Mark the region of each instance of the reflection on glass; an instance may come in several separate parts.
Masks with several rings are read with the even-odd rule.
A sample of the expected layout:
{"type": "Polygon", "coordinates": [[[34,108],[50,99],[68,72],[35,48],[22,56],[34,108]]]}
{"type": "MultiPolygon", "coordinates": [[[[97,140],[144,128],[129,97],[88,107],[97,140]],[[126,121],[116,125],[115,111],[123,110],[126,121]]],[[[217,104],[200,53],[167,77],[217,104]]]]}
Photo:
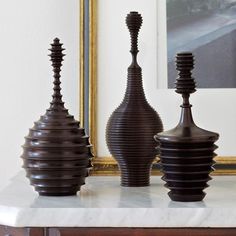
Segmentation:
{"type": "Polygon", "coordinates": [[[168,87],[173,89],[176,76],[176,72],[174,62],[174,57],[177,52],[182,51],[192,51],[196,57],[196,68],[194,72],[197,79],[197,86],[200,88],[236,88],[236,67],[234,66],[236,62],[236,44],[234,39],[236,38],[236,0],[167,0],[167,27],[168,49],[168,87]]]}

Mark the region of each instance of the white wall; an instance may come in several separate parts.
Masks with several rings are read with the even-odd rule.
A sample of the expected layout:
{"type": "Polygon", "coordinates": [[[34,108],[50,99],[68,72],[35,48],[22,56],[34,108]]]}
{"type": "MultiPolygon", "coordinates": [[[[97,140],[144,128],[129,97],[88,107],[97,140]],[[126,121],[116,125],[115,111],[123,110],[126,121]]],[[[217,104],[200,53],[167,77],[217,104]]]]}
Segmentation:
{"type": "Polygon", "coordinates": [[[1,109],[0,126],[0,186],[7,184],[9,178],[20,170],[22,162],[20,156],[22,151],[21,146],[24,142],[24,136],[28,134],[28,129],[33,126],[33,122],[39,119],[39,116],[43,114],[48,107],[51,99],[52,89],[52,69],[47,55],[50,44],[55,37],[59,37],[64,44],[66,56],[62,70],[62,91],[66,105],[70,113],[78,117],[78,69],[79,64],[78,60],[79,40],[79,1],[75,0],[0,0],[0,105],[1,109]]]}
{"type": "MultiPolygon", "coordinates": [[[[0,146],[1,150],[0,161],[0,187],[7,184],[9,178],[20,170],[22,162],[19,157],[22,151],[21,146],[24,142],[23,136],[27,135],[29,129],[50,104],[52,90],[52,76],[51,67],[47,56],[49,45],[54,37],[60,37],[67,50],[62,73],[62,84],[65,103],[71,114],[78,116],[78,59],[79,31],[78,27],[79,21],[79,0],[0,0],[0,105],[1,109],[0,128],[0,146]]],[[[130,47],[129,34],[125,24],[125,18],[128,11],[136,10],[142,13],[144,21],[140,34],[140,44],[139,63],[143,69],[144,86],[148,100],[157,110],[164,121],[165,129],[173,127],[179,119],[179,106],[181,99],[173,90],[157,89],[157,84],[160,88],[164,86],[160,79],[162,75],[166,81],[166,60],[165,53],[166,47],[163,3],[158,8],[156,4],[165,1],[147,0],[98,0],[98,103],[98,126],[99,156],[109,156],[105,141],[105,127],[109,116],[122,100],[126,84],[127,68],[131,60],[129,52],[130,47]]],[[[236,155],[236,127],[235,123],[236,111],[236,90],[218,90],[200,90],[192,96],[193,109],[196,122],[201,126],[211,130],[220,132],[221,138],[218,143],[220,147],[218,151],[219,155],[236,155]]]]}
{"type": "MultiPolygon", "coordinates": [[[[143,80],[147,98],[152,105],[159,113],[163,121],[166,130],[174,127],[179,120],[181,99],[173,90],[161,89],[156,89],[165,87],[166,75],[166,54],[165,11],[165,0],[122,0],[118,1],[104,0],[99,0],[98,23],[98,107],[98,156],[110,156],[105,141],[105,131],[106,123],[111,113],[120,103],[123,97],[125,91],[127,74],[127,67],[129,66],[131,59],[129,52],[130,47],[129,34],[125,22],[126,15],[131,11],[135,10],[140,12],[143,17],[143,25],[141,29],[139,40],[139,46],[140,52],[138,58],[139,63],[143,70],[143,80]]],[[[191,96],[191,101],[193,105],[193,114],[196,122],[200,127],[219,132],[221,136],[218,143],[219,147],[217,151],[219,155],[226,156],[236,156],[236,121],[236,89],[230,89],[225,90],[217,89],[201,89],[191,96]]]]}

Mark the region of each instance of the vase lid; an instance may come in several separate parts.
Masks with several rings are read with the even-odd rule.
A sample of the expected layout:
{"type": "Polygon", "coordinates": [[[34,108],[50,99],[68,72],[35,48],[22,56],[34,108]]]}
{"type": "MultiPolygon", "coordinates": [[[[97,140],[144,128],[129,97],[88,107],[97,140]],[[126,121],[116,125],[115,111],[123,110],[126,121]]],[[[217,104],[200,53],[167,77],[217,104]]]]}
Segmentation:
{"type": "Polygon", "coordinates": [[[192,52],[182,52],[177,54],[176,59],[176,68],[179,72],[178,74],[179,76],[175,83],[176,93],[181,94],[183,98],[183,102],[181,106],[182,112],[181,110],[181,115],[180,120],[177,126],[171,130],[159,133],[154,137],[160,141],[167,142],[185,142],[189,143],[202,142],[214,142],[220,137],[217,133],[206,130],[198,127],[194,122],[191,109],[192,106],[189,101],[190,94],[196,92],[196,84],[191,72],[194,67],[194,58],[192,52]]]}

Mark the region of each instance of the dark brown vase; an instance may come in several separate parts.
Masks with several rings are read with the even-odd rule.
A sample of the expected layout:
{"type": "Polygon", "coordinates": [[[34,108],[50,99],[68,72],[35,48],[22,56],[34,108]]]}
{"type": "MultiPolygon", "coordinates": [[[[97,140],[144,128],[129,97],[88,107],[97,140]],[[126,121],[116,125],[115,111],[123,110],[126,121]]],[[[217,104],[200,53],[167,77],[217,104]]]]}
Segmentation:
{"type": "Polygon", "coordinates": [[[176,92],[182,94],[183,100],[181,116],[179,123],[174,129],[164,132],[158,133],[155,137],[159,144],[161,164],[164,175],[162,179],[166,182],[165,186],[170,189],[169,196],[173,201],[191,202],[192,201],[202,201],[206,194],[202,191],[208,186],[207,182],[212,178],[208,175],[213,171],[212,167],[214,163],[213,158],[217,155],[213,152],[217,147],[214,143],[219,138],[219,134],[202,129],[195,125],[192,117],[191,108],[192,106],[189,102],[189,98],[190,94],[195,92],[195,82],[191,75],[191,71],[194,67],[194,61],[192,53],[177,53],[176,60],[176,66],[179,73],[176,83],[176,92]]]}
{"type": "Polygon", "coordinates": [[[153,161],[157,155],[157,151],[155,148],[155,142],[153,138],[154,134],[163,130],[162,122],[156,111],[150,106],[145,97],[142,82],[141,68],[137,63],[137,58],[138,48],[137,43],[138,33],[142,23],[142,16],[136,12],[131,12],[127,15],[126,22],[131,35],[131,45],[132,62],[128,69],[128,78],[127,87],[124,99],[120,105],[112,114],[109,119],[106,130],[106,139],[108,147],[111,153],[117,161],[121,172],[121,185],[129,187],[134,186],[140,187],[149,185],[150,171],[153,161]]]}
{"type": "Polygon", "coordinates": [[[53,98],[50,107],[46,112],[38,121],[34,123],[34,127],[30,129],[28,136],[25,139],[25,143],[23,146],[23,152],[22,156],[25,169],[31,184],[40,195],[51,196],[58,196],[75,195],[80,189],[81,185],[85,184],[85,178],[88,174],[88,169],[91,165],[90,160],[92,154],[90,149],[89,138],[85,133],[84,129],[80,127],[80,123],[74,119],[74,117],[68,113],[68,111],[64,106],[62,99],[60,84],[60,73],[64,54],[62,52],[63,50],[62,45],[56,37],[51,45],[52,46],[50,55],[52,63],[54,75],[54,92],[52,96],[53,98]]]}

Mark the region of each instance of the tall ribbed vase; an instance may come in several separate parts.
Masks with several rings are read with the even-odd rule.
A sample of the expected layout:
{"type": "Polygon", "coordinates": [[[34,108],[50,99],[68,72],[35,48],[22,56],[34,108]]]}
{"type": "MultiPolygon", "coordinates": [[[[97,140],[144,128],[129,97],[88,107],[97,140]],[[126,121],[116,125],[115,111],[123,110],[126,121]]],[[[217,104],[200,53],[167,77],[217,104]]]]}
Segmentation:
{"type": "Polygon", "coordinates": [[[60,74],[63,58],[64,57],[62,45],[57,37],[50,46],[52,46],[50,55],[52,63],[54,75],[54,84],[51,104],[44,115],[42,115],[38,121],[34,122],[34,126],[30,130],[28,136],[25,137],[25,143],[23,146],[23,153],[21,157],[23,158],[23,165],[31,184],[40,195],[51,196],[58,196],[75,195],[82,185],[85,184],[85,178],[88,174],[88,168],[90,167],[91,147],[89,143],[89,137],[85,134],[85,130],[81,127],[79,122],[75,120],[73,116],[69,114],[62,100],[60,81],[60,74]]]}
{"type": "Polygon", "coordinates": [[[106,133],[106,139],[109,150],[113,157],[117,160],[121,173],[121,185],[129,187],[135,186],[137,187],[148,186],[150,182],[150,171],[154,160],[157,154],[157,150],[155,148],[156,144],[153,138],[154,134],[163,130],[162,122],[156,111],[150,106],[145,97],[142,82],[142,71],[137,62],[138,44],[137,45],[139,31],[142,24],[142,18],[140,14],[136,12],[131,12],[127,16],[126,23],[131,35],[131,46],[132,62],[128,69],[128,81],[125,95],[123,100],[119,107],[112,113],[107,124],[106,133]]]}

